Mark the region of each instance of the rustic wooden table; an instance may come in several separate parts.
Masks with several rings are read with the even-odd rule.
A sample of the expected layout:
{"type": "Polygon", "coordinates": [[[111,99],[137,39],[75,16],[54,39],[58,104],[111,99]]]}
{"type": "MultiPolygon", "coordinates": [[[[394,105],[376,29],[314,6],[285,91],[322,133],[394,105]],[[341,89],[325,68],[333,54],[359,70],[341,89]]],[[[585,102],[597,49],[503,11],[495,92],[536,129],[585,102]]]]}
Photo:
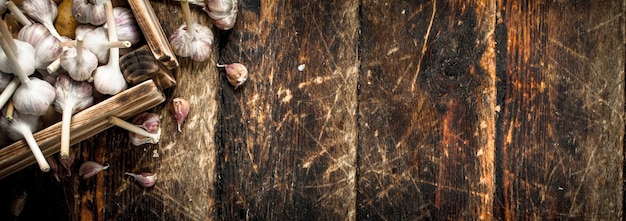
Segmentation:
{"type": "MultiPolygon", "coordinates": [[[[287,220],[552,219],[622,219],[624,208],[624,83],[626,32],[626,5],[623,0],[589,1],[522,1],[495,0],[461,1],[342,0],[316,1],[268,1],[242,0],[236,25],[231,31],[216,31],[215,57],[203,63],[182,59],[175,75],[179,85],[165,91],[169,103],[173,97],[186,97],[193,107],[181,133],[175,131],[175,123],[164,104],[152,109],[163,117],[163,136],[159,145],[131,146],[124,131],[115,127],[72,147],[80,152],[71,177],[62,177],[58,183],[52,175],[38,172],[35,165],[0,181],[1,220],[10,219],[9,206],[13,195],[25,190],[29,197],[21,220],[287,220]],[[227,84],[223,70],[215,69],[215,63],[243,62],[250,71],[250,81],[237,90],[227,84]],[[81,162],[89,160],[111,164],[110,169],[86,180],[75,175],[81,162]],[[142,188],[123,172],[158,172],[159,181],[154,188],[142,188]]],[[[151,1],[167,35],[184,22],[177,1],[151,1]]],[[[210,24],[207,15],[196,6],[191,11],[202,23],[210,24]]]]}

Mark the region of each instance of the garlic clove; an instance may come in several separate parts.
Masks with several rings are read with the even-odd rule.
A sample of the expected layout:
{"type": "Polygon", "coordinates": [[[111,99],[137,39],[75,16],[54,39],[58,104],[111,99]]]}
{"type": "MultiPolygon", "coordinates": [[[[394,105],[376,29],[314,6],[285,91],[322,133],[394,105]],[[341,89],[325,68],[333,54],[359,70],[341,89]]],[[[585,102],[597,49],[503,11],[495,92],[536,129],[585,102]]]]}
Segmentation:
{"type": "Polygon", "coordinates": [[[89,178],[95,175],[100,172],[109,168],[109,165],[103,165],[99,163],[92,161],[88,161],[83,163],[79,169],[79,176],[81,176],[85,179],[89,178]]]}
{"type": "Polygon", "coordinates": [[[155,139],[154,138],[155,135],[159,137],[161,133],[160,122],[160,116],[155,113],[143,112],[134,117],[132,123],[150,134],[152,136],[145,136],[138,133],[132,132],[134,131],[129,131],[129,136],[133,145],[138,146],[143,144],[150,143],[154,144],[158,143],[159,138],[155,139]]]}
{"type": "Polygon", "coordinates": [[[50,167],[50,171],[54,176],[56,178],[57,182],[60,182],[60,179],[58,175],[60,167],[59,169],[57,162],[54,157],[50,156],[51,157],[47,157],[46,159],[50,167]]]}
{"type": "Polygon", "coordinates": [[[157,174],[153,173],[149,173],[145,172],[143,173],[137,174],[126,172],[125,171],[125,175],[128,175],[134,178],[138,183],[144,187],[150,187],[154,186],[157,180],[157,174]]]}
{"type": "Polygon", "coordinates": [[[238,63],[231,63],[233,64],[219,65],[218,63],[217,67],[224,67],[226,70],[226,76],[230,84],[237,88],[243,84],[247,80],[248,76],[248,71],[246,67],[242,64],[238,63]]]}
{"type": "Polygon", "coordinates": [[[170,111],[176,120],[177,122],[177,129],[180,133],[181,131],[181,126],[182,122],[186,119],[190,110],[190,105],[188,101],[182,98],[174,98],[172,101],[172,105],[170,111]]]}
{"type": "Polygon", "coordinates": [[[70,150],[69,156],[66,158],[61,157],[61,155],[59,155],[59,161],[64,168],[68,170],[68,176],[71,176],[71,168],[76,158],[77,152],[76,150],[70,150]]]}
{"type": "Polygon", "coordinates": [[[132,143],[137,146],[142,144],[149,143],[156,144],[160,140],[161,132],[160,126],[157,130],[155,125],[156,125],[155,119],[146,120],[145,116],[140,116],[144,120],[140,121],[132,121],[141,123],[141,125],[136,125],[125,121],[117,117],[113,116],[109,116],[107,119],[109,123],[120,127],[129,131],[130,138],[132,143]],[[151,130],[152,132],[146,131],[146,128],[151,130]],[[154,133],[155,128],[156,132],[154,133]]]}

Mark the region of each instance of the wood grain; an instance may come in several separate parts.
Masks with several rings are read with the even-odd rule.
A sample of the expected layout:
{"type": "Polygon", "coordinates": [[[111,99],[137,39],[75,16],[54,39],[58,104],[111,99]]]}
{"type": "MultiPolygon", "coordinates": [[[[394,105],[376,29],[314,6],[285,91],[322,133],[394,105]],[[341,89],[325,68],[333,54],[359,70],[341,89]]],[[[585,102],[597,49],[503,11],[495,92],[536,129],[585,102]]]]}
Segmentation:
{"type": "Polygon", "coordinates": [[[354,220],[356,216],[356,146],[357,142],[356,119],[356,93],[359,61],[357,56],[358,30],[358,3],[354,1],[335,0],[331,1],[288,1],[245,1],[241,3],[239,21],[228,35],[226,42],[220,42],[224,47],[220,52],[220,63],[240,62],[247,66],[251,75],[248,82],[236,90],[227,84],[222,72],[222,87],[219,141],[219,202],[217,207],[220,220],[306,220],[310,219],[329,220],[354,220]],[[299,65],[304,65],[302,71],[297,70],[299,65]]]}
{"type": "MultiPolygon", "coordinates": [[[[165,97],[152,81],[147,81],[143,83],[128,89],[108,99],[78,113],[73,116],[70,128],[72,137],[69,143],[73,144],[90,137],[112,126],[106,121],[106,117],[110,115],[115,115],[121,117],[127,117],[132,116],[143,110],[156,106],[164,101],[165,97]]],[[[35,163],[34,157],[24,140],[20,140],[0,150],[0,178],[3,178],[35,163]]],[[[59,122],[38,132],[33,135],[44,155],[49,156],[59,151],[60,146],[60,133],[61,123],[59,122]]]]}
{"type": "Polygon", "coordinates": [[[495,60],[494,43],[495,5],[488,1],[424,1],[404,2],[363,0],[361,4],[362,23],[360,51],[362,64],[359,99],[359,141],[358,219],[388,220],[451,219],[492,219],[493,194],[495,190],[494,161],[495,113],[494,109],[495,93],[495,60]]]}
{"type": "Polygon", "coordinates": [[[502,16],[498,28],[499,41],[506,45],[499,48],[504,55],[498,72],[503,81],[503,119],[501,127],[502,163],[502,191],[500,197],[502,207],[499,216],[508,219],[585,219],[618,220],[623,216],[623,170],[619,165],[623,165],[624,101],[624,2],[616,0],[596,2],[547,1],[499,1],[498,13],[502,16]]]}

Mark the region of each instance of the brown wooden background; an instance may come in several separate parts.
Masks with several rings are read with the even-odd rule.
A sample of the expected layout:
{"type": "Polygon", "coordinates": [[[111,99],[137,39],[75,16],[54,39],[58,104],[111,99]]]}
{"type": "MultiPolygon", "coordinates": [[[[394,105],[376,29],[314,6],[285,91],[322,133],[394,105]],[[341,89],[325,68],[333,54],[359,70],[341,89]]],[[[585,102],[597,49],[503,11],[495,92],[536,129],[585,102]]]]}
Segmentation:
{"type": "MultiPolygon", "coordinates": [[[[181,134],[163,104],[152,110],[163,115],[163,136],[159,145],[131,146],[123,130],[114,127],[73,147],[81,152],[73,169],[75,174],[82,161],[91,160],[109,163],[112,168],[86,181],[74,175],[58,182],[49,174],[41,174],[34,166],[0,181],[0,213],[7,221],[11,196],[24,190],[29,194],[22,220],[48,219],[71,220],[307,220],[532,219],[623,219],[624,206],[624,82],[626,33],[625,28],[626,3],[621,0],[583,1],[518,1],[498,0],[464,1],[335,0],[321,1],[276,0],[242,0],[236,26],[230,31],[216,31],[215,57],[199,64],[184,58],[175,74],[179,86],[165,91],[169,101],[179,96],[189,99],[193,107],[181,134]],[[237,90],[227,84],[223,70],[215,69],[215,63],[243,62],[251,73],[249,82],[237,90]],[[123,172],[158,172],[159,180],[155,188],[142,188],[123,172]],[[305,65],[303,72],[296,68],[305,65]]],[[[183,22],[178,2],[155,0],[153,5],[168,35],[183,22]]],[[[196,6],[192,11],[204,24],[211,24],[206,15],[196,6]]]]}

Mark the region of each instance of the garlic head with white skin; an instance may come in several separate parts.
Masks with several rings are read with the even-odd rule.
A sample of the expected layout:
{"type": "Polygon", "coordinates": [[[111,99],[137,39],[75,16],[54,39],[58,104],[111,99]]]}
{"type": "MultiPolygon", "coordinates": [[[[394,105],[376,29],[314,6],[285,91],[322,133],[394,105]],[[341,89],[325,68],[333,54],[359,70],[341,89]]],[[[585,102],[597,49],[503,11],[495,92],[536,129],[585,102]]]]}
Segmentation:
{"type": "MultiPolygon", "coordinates": [[[[109,58],[110,49],[118,48],[129,48],[132,44],[128,41],[119,41],[117,40],[113,41],[109,41],[108,33],[108,29],[103,27],[98,27],[84,34],[84,46],[89,49],[92,53],[96,55],[100,64],[106,64],[109,58]]],[[[80,35],[77,34],[77,36],[82,36],[80,35]]]]}
{"type": "MultiPolygon", "coordinates": [[[[129,9],[121,7],[114,7],[113,10],[118,36],[118,41],[128,41],[133,45],[138,43],[141,39],[142,33],[134,16],[133,12],[129,9]]],[[[103,28],[107,28],[107,24],[104,24],[103,28]]]]}
{"type": "MultiPolygon", "coordinates": [[[[109,60],[107,64],[99,67],[93,72],[94,81],[94,85],[97,91],[104,94],[114,95],[126,89],[127,87],[127,83],[120,69],[119,61],[120,57],[119,52],[119,48],[111,48],[109,51],[109,60]]],[[[109,1],[104,2],[107,21],[108,29],[108,36],[110,41],[113,42],[117,41],[117,30],[113,14],[111,2],[109,1]]]]}
{"type": "Polygon", "coordinates": [[[60,157],[63,159],[68,158],[70,154],[69,150],[70,144],[70,130],[71,116],[75,113],[85,109],[93,104],[92,88],[91,84],[84,81],[75,81],[65,74],[60,74],[57,78],[55,86],[56,92],[56,98],[54,103],[54,107],[57,112],[62,113],[61,143],[60,157]]]}
{"type": "MultiPolygon", "coordinates": [[[[14,52],[14,54],[20,67],[21,67],[24,73],[29,76],[35,72],[36,67],[34,61],[36,60],[35,55],[35,48],[28,43],[23,41],[12,39],[15,43],[17,47],[17,51],[14,52]]],[[[4,52],[0,52],[0,71],[7,73],[15,73],[16,71],[15,67],[13,62],[9,61],[8,55],[4,52]]]]}
{"type": "Polygon", "coordinates": [[[170,37],[170,42],[175,54],[182,57],[188,57],[195,61],[205,61],[211,56],[214,35],[210,28],[204,25],[201,25],[193,21],[190,11],[188,2],[184,0],[181,3],[185,20],[185,24],[181,25],[178,29],[174,31],[170,37]]]}
{"type": "Polygon", "coordinates": [[[23,113],[28,114],[39,116],[43,115],[47,112],[51,105],[54,101],[56,96],[54,87],[47,82],[38,78],[34,77],[30,77],[28,81],[22,81],[22,83],[16,90],[13,95],[13,101],[15,109],[23,113]]]}
{"type": "MultiPolygon", "coordinates": [[[[8,119],[4,117],[0,117],[0,127],[7,135],[11,140],[16,140],[25,139],[39,166],[42,171],[47,172],[51,169],[45,157],[34,138],[32,134],[39,129],[40,125],[38,116],[30,115],[17,112],[13,112],[12,120],[8,120],[8,119]]],[[[6,108],[3,108],[2,112],[2,116],[6,116],[6,108]]]]}
{"type": "Polygon", "coordinates": [[[79,23],[97,25],[103,25],[106,21],[106,17],[104,5],[105,0],[73,0],[72,7],[72,13],[75,18],[79,23]]]}
{"type": "Polygon", "coordinates": [[[98,58],[88,49],[84,45],[83,36],[78,36],[76,40],[76,45],[64,51],[60,59],[60,64],[63,69],[66,70],[71,78],[77,81],[84,81],[89,80],[92,76],[93,71],[98,67],[98,58]]]}
{"type": "Polygon", "coordinates": [[[54,26],[54,21],[56,18],[58,13],[58,9],[56,3],[51,0],[24,0],[22,3],[22,8],[25,14],[26,14],[34,20],[40,23],[46,27],[53,36],[59,40],[63,40],[63,39],[58,32],[54,26]]]}

